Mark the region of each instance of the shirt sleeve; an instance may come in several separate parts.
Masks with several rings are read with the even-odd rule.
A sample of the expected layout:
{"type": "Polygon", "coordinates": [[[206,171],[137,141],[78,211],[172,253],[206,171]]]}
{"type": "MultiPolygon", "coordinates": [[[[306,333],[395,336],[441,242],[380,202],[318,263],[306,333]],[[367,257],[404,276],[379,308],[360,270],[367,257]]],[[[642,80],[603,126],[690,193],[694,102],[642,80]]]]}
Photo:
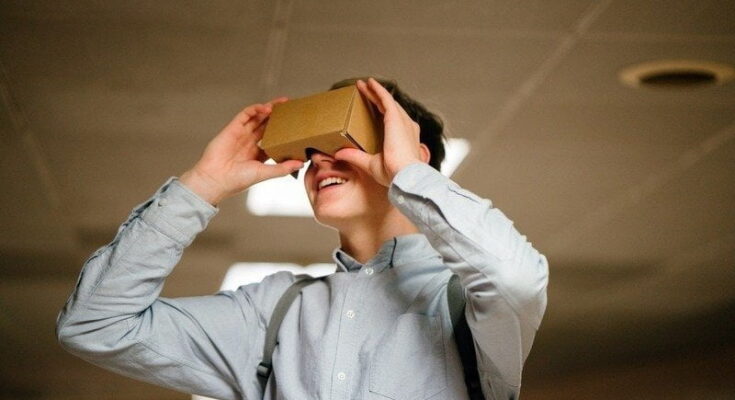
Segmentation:
{"type": "Polygon", "coordinates": [[[424,233],[434,248],[443,256],[445,264],[458,275],[465,294],[467,305],[465,313],[468,324],[473,334],[481,377],[496,383],[492,389],[498,398],[515,398],[521,383],[521,372],[546,308],[547,300],[548,264],[545,256],[534,249],[529,241],[514,228],[513,222],[494,206],[490,200],[482,198],[463,188],[427,164],[414,162],[397,173],[389,189],[389,200],[424,233]],[[507,390],[516,394],[511,396],[499,386],[509,386],[507,390]]]}
{"type": "Polygon", "coordinates": [[[170,177],[148,200],[136,206],[110,243],[98,249],[85,261],[76,286],[58,316],[56,333],[61,346],[70,352],[96,365],[123,375],[180,391],[224,399],[243,398],[245,392],[252,397],[258,390],[255,369],[259,361],[264,335],[264,320],[257,308],[266,295],[259,284],[246,285],[235,291],[225,291],[207,296],[172,298],[159,297],[164,281],[179,261],[184,250],[219,211],[184,185],[175,177],[170,177]],[[252,379],[237,378],[251,375],[252,379]]]}

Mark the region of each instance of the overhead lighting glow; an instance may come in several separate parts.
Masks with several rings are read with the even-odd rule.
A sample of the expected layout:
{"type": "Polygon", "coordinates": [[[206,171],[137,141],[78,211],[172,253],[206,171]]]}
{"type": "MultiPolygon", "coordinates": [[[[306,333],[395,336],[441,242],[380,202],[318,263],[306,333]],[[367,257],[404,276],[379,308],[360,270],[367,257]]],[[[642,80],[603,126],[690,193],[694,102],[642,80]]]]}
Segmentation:
{"type": "Polygon", "coordinates": [[[336,265],[332,263],[317,263],[306,266],[290,263],[260,263],[240,262],[232,265],[227,272],[219,290],[235,290],[241,286],[262,281],[267,276],[280,271],[288,271],[294,274],[307,274],[313,277],[320,277],[334,273],[336,269],[336,265]]]}
{"type": "MultiPolygon", "coordinates": [[[[304,168],[302,168],[296,180],[288,176],[267,180],[252,186],[247,190],[246,203],[247,208],[253,215],[264,216],[312,217],[314,216],[304,186],[304,168]]],[[[459,138],[450,138],[445,143],[445,158],[441,166],[441,172],[449,178],[469,153],[470,145],[468,140],[459,138]]],[[[273,164],[273,160],[269,160],[265,163],[273,164]]]]}
{"type": "Polygon", "coordinates": [[[470,151],[470,144],[468,140],[460,138],[449,138],[445,143],[445,158],[441,165],[441,173],[450,178],[470,151]]]}
{"type": "MultiPolygon", "coordinates": [[[[298,180],[288,175],[283,177],[266,180],[250,187],[247,192],[246,203],[247,208],[252,214],[260,216],[279,216],[312,217],[313,213],[306,192],[303,181],[304,177],[304,168],[298,173],[298,180]]],[[[273,160],[268,160],[266,164],[273,164],[273,160]]]]}

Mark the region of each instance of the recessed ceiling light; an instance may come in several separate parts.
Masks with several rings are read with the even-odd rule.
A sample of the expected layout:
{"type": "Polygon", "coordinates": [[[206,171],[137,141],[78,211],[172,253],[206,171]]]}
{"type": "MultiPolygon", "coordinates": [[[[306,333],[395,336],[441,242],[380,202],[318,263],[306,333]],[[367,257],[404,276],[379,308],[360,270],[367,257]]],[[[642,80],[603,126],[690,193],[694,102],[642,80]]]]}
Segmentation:
{"type": "Polygon", "coordinates": [[[620,71],[619,78],[625,84],[632,87],[659,88],[674,89],[698,87],[723,84],[735,78],[735,70],[731,65],[713,62],[694,60],[658,60],[630,66],[620,71]]]}
{"type": "MultiPolygon", "coordinates": [[[[301,169],[297,179],[287,176],[264,181],[249,188],[246,195],[246,207],[253,215],[264,216],[312,217],[314,216],[304,186],[303,177],[305,168],[301,169]]],[[[451,138],[447,140],[445,148],[446,152],[445,159],[441,166],[441,172],[449,178],[468,154],[470,147],[469,141],[461,138],[451,138]]],[[[273,160],[268,160],[267,164],[273,164],[273,160]]]]}

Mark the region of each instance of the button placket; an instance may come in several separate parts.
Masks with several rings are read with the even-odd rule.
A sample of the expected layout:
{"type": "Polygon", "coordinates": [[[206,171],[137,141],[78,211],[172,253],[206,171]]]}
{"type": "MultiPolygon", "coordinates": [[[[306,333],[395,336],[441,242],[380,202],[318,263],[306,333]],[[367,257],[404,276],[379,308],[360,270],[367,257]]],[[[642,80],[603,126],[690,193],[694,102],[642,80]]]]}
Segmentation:
{"type": "Polygon", "coordinates": [[[348,373],[354,369],[356,361],[354,355],[363,339],[365,333],[361,331],[359,320],[355,319],[357,312],[362,309],[364,301],[364,295],[368,280],[355,279],[347,290],[342,308],[343,315],[350,319],[344,319],[340,324],[337,342],[336,357],[333,367],[333,371],[335,379],[331,391],[331,398],[353,398],[349,392],[350,388],[348,377],[348,373]]]}

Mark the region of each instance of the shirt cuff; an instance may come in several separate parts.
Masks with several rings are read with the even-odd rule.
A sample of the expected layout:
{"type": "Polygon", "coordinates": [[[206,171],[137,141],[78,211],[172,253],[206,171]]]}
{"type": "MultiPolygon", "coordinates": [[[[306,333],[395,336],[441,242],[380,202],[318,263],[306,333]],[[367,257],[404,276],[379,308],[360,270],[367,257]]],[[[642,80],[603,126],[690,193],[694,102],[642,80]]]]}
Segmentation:
{"type": "Polygon", "coordinates": [[[140,214],[140,218],[162,233],[166,235],[185,247],[191,244],[197,234],[204,230],[212,218],[218,213],[219,209],[203,199],[179,181],[178,177],[172,176],[159,188],[154,196],[147,202],[146,207],[140,214]]]}
{"type": "Polygon", "coordinates": [[[425,198],[432,198],[432,195],[441,193],[447,186],[453,183],[450,179],[439,172],[428,164],[416,162],[408,165],[399,171],[394,177],[389,188],[389,198],[394,205],[400,208],[405,204],[406,200],[403,194],[413,194],[425,198]]]}

